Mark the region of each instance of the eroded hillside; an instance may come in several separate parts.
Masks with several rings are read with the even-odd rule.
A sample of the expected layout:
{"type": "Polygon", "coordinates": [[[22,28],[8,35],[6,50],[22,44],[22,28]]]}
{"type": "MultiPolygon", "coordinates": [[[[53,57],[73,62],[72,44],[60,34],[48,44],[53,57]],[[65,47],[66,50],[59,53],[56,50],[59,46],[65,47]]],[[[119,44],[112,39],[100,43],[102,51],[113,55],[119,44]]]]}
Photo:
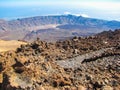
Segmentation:
{"type": "Polygon", "coordinates": [[[48,43],[44,41],[42,41],[38,39],[32,43],[25,45],[23,45],[15,51],[10,51],[3,53],[0,54],[0,89],[3,90],[119,90],[120,88],[120,34],[120,30],[115,30],[114,32],[112,31],[104,32],[97,35],[83,38],[84,37],[74,37],[74,38],[63,41],[59,41],[55,43],[48,43]],[[106,33],[111,33],[111,37],[110,35],[106,33]]]}
{"type": "Polygon", "coordinates": [[[24,18],[13,20],[8,21],[0,19],[0,39],[9,40],[19,40],[17,39],[23,40],[23,39],[27,41],[32,41],[37,40],[35,39],[40,36],[41,40],[51,41],[49,40],[54,41],[62,39],[66,39],[67,37],[82,36],[87,36],[92,35],[96,33],[101,32],[105,30],[113,30],[119,28],[120,28],[120,22],[118,21],[110,21],[97,19],[91,18],[86,18],[81,16],[67,15],[58,15],[54,16],[38,16],[34,17],[24,18]]]}

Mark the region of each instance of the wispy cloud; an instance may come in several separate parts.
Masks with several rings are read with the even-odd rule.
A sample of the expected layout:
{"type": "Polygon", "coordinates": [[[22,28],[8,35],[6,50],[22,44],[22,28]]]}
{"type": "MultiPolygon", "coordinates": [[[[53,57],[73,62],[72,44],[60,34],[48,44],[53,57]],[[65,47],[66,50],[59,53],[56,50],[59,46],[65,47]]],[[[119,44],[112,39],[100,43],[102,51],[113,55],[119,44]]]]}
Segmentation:
{"type": "Polygon", "coordinates": [[[66,15],[70,15],[69,14],[77,16],[87,17],[91,17],[89,15],[82,13],[83,14],[76,13],[72,13],[67,11],[63,13],[66,15]]]}
{"type": "Polygon", "coordinates": [[[44,5],[49,7],[49,6],[53,5],[51,6],[68,6],[80,8],[81,7],[87,7],[99,9],[119,9],[120,11],[120,2],[112,2],[112,0],[110,1],[103,0],[105,1],[101,0],[102,1],[95,0],[89,1],[91,0],[75,0],[77,1],[73,0],[68,0],[70,1],[66,0],[62,0],[58,1],[52,0],[53,1],[49,0],[44,0],[46,1],[42,0],[44,1],[40,0],[33,0],[35,1],[31,0],[18,0],[20,1],[14,0],[11,1],[9,0],[9,2],[0,2],[0,7],[18,7],[22,6],[20,7],[25,6],[44,6],[44,5]]]}
{"type": "Polygon", "coordinates": [[[101,10],[107,11],[106,10],[112,11],[110,10],[116,10],[120,12],[120,2],[112,2],[113,1],[111,0],[111,2],[105,1],[107,0],[102,1],[104,0],[101,1],[95,0],[94,1],[92,0],[93,1],[87,0],[78,0],[74,1],[76,0],[70,0],[68,3],[68,0],[63,0],[59,1],[52,0],[51,2],[51,0],[44,0],[46,1],[42,0],[44,1],[40,0],[33,0],[35,1],[31,0],[18,0],[20,1],[14,0],[11,1],[9,0],[9,2],[0,2],[0,7],[24,7],[39,6],[44,6],[49,7],[51,6],[56,8],[57,7],[67,7],[80,9],[81,8],[91,8],[101,10]],[[54,1],[53,3],[52,1],[54,1]]]}

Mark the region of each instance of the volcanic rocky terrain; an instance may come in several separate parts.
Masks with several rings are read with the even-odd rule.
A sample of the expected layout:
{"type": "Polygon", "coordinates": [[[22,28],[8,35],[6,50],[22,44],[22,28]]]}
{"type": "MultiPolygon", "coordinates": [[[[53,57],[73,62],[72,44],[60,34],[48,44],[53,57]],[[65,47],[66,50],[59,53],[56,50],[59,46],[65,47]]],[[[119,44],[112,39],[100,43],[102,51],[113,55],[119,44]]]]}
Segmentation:
{"type": "Polygon", "coordinates": [[[96,35],[87,37],[75,37],[70,39],[58,41],[53,43],[49,43],[44,41],[41,41],[39,38],[35,41],[26,45],[22,45],[15,51],[9,51],[0,53],[0,90],[120,90],[120,29],[116,29],[115,31],[105,31],[96,35]]]}

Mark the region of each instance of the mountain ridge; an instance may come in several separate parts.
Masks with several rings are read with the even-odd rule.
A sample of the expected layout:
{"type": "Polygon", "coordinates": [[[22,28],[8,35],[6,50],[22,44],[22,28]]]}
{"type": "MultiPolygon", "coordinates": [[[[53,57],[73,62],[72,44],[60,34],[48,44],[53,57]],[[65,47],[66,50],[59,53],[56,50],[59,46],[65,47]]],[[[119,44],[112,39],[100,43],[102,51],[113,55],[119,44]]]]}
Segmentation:
{"type": "MultiPolygon", "coordinates": [[[[111,21],[96,19],[92,18],[88,18],[80,16],[68,15],[55,15],[51,16],[39,16],[27,18],[25,18],[13,20],[8,21],[4,20],[0,20],[0,39],[13,39],[17,40],[19,39],[23,39],[29,34],[33,32],[31,31],[36,31],[36,33],[38,33],[37,37],[34,38],[40,37],[39,34],[50,34],[47,32],[47,30],[52,29],[54,30],[50,32],[51,34],[47,36],[52,36],[52,38],[57,38],[54,35],[60,33],[58,37],[60,37],[64,35],[66,32],[67,37],[73,37],[72,32],[76,33],[76,35],[81,35],[81,31],[83,33],[96,33],[101,32],[105,30],[110,30],[119,29],[120,27],[120,22],[118,21],[111,21]],[[38,31],[44,28],[46,31],[46,32],[42,33],[38,31]],[[53,35],[54,34],[52,34],[55,29],[56,33],[53,35]]],[[[36,35],[34,35],[32,34],[29,39],[29,40],[34,37],[31,37],[36,35]]],[[[43,39],[47,37],[49,39],[50,37],[45,36],[43,39]]],[[[27,38],[26,40],[28,40],[27,38]]]]}

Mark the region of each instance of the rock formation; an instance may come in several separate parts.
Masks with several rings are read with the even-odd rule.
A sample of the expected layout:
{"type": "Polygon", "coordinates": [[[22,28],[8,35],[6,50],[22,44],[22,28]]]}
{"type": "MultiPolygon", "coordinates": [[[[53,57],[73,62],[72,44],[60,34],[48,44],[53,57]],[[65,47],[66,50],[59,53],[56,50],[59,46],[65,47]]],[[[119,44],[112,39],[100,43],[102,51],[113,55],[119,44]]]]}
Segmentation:
{"type": "Polygon", "coordinates": [[[71,39],[60,41],[53,43],[48,43],[44,41],[41,41],[39,38],[35,41],[26,45],[22,45],[15,51],[11,51],[0,53],[0,90],[119,90],[120,88],[120,39],[120,35],[119,30],[117,30],[113,32],[110,31],[112,36],[112,38],[105,34],[106,32],[105,33],[101,33],[95,36],[85,37],[86,38],[80,37],[75,37],[71,39]]]}

